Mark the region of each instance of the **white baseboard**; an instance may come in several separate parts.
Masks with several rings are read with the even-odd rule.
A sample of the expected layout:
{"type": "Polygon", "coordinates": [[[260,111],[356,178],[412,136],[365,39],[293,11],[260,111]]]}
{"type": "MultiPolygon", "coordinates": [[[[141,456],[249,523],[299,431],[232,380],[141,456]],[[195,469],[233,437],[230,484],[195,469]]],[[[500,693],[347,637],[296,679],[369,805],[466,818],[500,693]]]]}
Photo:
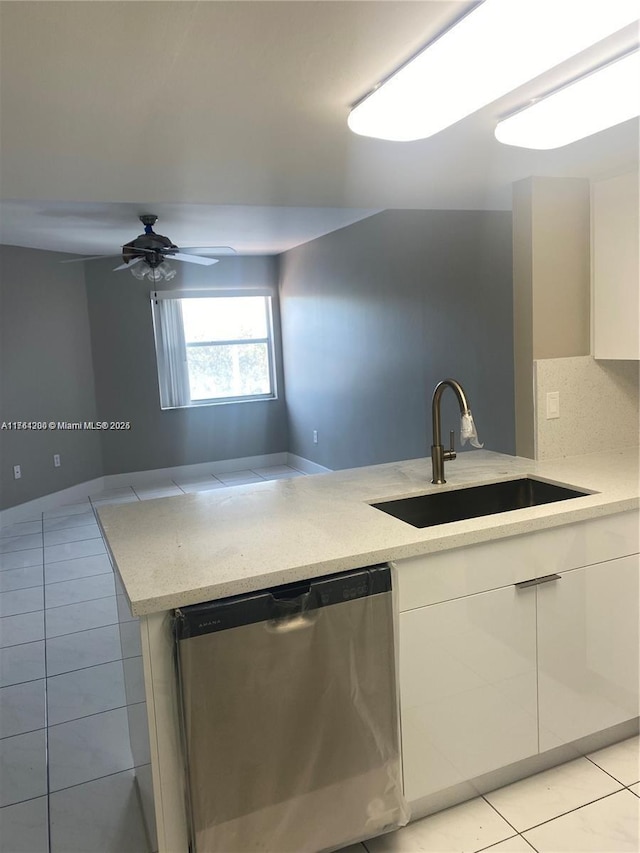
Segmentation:
{"type": "Polygon", "coordinates": [[[0,511],[0,527],[24,520],[32,519],[41,513],[65,504],[84,501],[92,494],[96,494],[104,489],[127,485],[138,486],[146,486],[161,480],[221,473],[280,465],[288,465],[306,474],[326,473],[331,470],[301,457],[285,452],[166,468],[103,476],[33,500],[0,511]]]}
{"type": "Polygon", "coordinates": [[[326,473],[333,470],[294,454],[288,453],[286,464],[307,474],[313,474],[326,473]]]}
{"type": "Polygon", "coordinates": [[[105,483],[104,488],[113,488],[123,485],[142,486],[151,485],[160,480],[213,474],[286,464],[288,455],[285,451],[278,453],[231,459],[158,469],[109,475],[105,475],[104,479],[105,483]]]}

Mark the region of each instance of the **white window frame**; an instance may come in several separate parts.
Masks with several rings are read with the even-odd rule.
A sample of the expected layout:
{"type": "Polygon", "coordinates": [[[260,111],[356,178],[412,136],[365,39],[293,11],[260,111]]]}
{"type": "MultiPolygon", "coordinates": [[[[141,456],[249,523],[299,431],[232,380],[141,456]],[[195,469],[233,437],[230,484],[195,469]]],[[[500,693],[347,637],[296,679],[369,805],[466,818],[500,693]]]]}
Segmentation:
{"type": "Polygon", "coordinates": [[[261,401],[277,399],[277,385],[273,319],[272,290],[244,288],[235,290],[151,291],[150,296],[152,311],[161,410],[165,410],[261,401]],[[220,397],[191,401],[187,356],[188,347],[211,346],[246,345],[252,343],[267,344],[269,379],[271,391],[267,394],[220,397]],[[167,302],[177,304],[181,310],[180,300],[199,298],[236,298],[261,297],[265,299],[267,338],[235,339],[186,343],[181,312],[168,311],[165,307],[167,302]]]}

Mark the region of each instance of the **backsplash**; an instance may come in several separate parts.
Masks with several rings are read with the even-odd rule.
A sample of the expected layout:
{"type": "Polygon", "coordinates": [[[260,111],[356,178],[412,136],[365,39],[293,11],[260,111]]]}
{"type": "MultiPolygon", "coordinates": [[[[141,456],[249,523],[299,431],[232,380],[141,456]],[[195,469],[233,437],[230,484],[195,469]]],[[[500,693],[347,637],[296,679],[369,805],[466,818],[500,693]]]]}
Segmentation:
{"type": "Polygon", "coordinates": [[[597,361],[590,356],[538,360],[534,362],[535,425],[535,459],[544,460],[595,452],[602,450],[628,447],[640,444],[640,422],[639,399],[640,363],[635,361],[597,361]],[[546,396],[548,392],[559,392],[560,418],[546,419],[546,396]]]}

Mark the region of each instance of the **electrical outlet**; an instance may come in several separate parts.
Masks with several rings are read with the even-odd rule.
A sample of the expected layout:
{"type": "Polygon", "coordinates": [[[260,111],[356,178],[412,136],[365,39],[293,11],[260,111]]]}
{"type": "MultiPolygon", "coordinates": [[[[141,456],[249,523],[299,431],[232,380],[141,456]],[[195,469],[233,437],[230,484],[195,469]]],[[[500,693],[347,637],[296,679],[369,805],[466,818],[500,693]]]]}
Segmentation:
{"type": "Polygon", "coordinates": [[[546,418],[551,419],[560,418],[559,397],[559,392],[555,392],[548,392],[546,396],[546,418]]]}
{"type": "Polygon", "coordinates": [[[318,444],[318,432],[317,430],[313,430],[313,444],[316,445],[318,444]]]}
{"type": "Polygon", "coordinates": [[[13,468],[14,479],[17,480],[21,478],[21,466],[19,465],[14,465],[13,468]]]}
{"type": "Polygon", "coordinates": [[[61,467],[61,459],[60,454],[55,454],[54,453],[53,458],[54,467],[58,468],[61,467]]]}

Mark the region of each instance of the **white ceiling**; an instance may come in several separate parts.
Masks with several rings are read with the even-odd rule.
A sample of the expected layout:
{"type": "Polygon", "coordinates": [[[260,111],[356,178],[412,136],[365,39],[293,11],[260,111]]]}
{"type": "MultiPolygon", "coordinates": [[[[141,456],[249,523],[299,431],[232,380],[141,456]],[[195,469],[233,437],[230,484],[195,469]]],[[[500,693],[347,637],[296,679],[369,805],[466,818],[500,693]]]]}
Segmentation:
{"type": "Polygon", "coordinates": [[[0,140],[1,197],[0,242],[81,253],[116,253],[119,246],[140,232],[137,214],[150,211],[159,215],[158,229],[180,245],[232,245],[240,252],[279,252],[384,208],[509,209],[513,181],[532,175],[591,177],[629,169],[638,162],[638,122],[629,122],[556,151],[536,152],[502,146],[492,137],[496,120],[551,87],[632,44],[638,32],[632,27],[426,141],[395,143],[357,137],[346,128],[349,106],[473,4],[467,0],[286,0],[110,1],[0,2],[1,111],[0,140]]]}
{"type": "Polygon", "coordinates": [[[153,203],[146,204],[116,203],[6,201],[0,204],[0,243],[71,253],[117,255],[120,246],[142,233],[144,227],[138,219],[139,213],[154,213],[159,217],[154,229],[156,233],[166,235],[177,245],[183,247],[231,246],[240,254],[277,254],[378,212],[368,209],[313,207],[274,207],[255,205],[221,205],[153,203]]]}

